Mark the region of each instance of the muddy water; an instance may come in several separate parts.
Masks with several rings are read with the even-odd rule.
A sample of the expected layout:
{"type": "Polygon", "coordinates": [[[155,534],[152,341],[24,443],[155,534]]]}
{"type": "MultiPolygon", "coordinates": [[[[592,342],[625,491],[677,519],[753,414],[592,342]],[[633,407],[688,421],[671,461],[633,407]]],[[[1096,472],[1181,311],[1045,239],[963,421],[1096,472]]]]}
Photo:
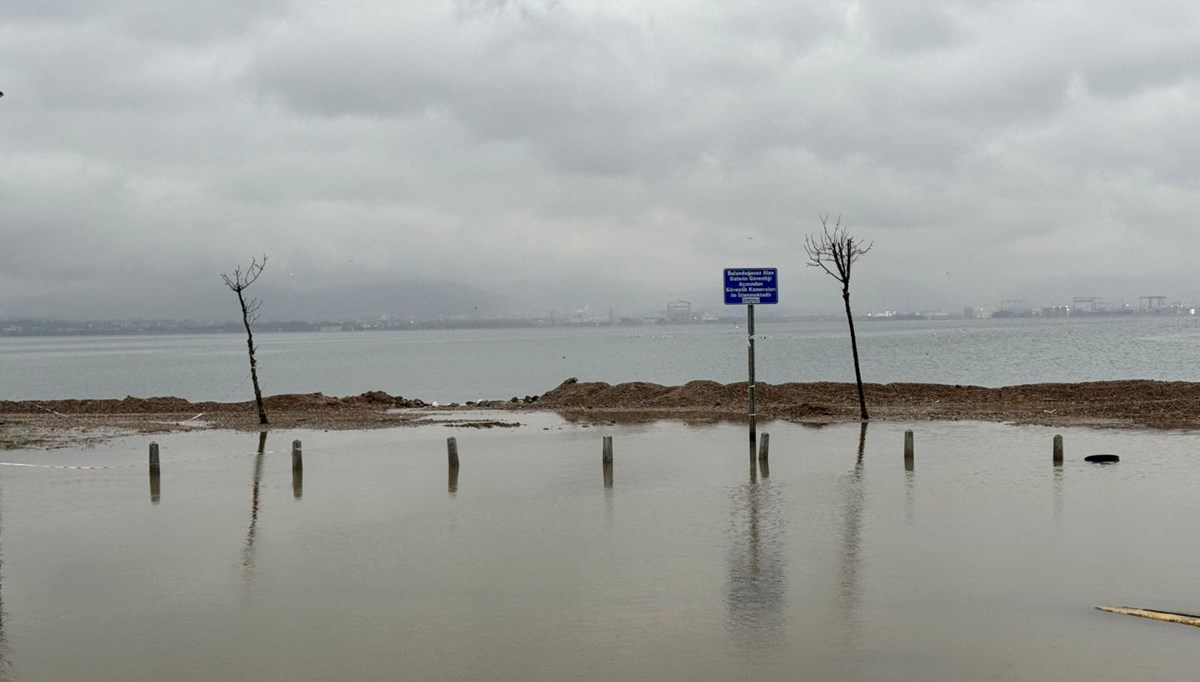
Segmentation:
{"type": "Polygon", "coordinates": [[[1200,613],[1196,581],[1200,564],[1200,453],[1196,434],[1065,430],[1066,466],[1051,466],[1051,429],[983,424],[875,424],[861,440],[858,425],[771,425],[771,476],[751,472],[740,427],[666,424],[584,428],[541,414],[520,429],[480,431],[431,428],[359,433],[279,432],[261,444],[254,434],[180,434],[160,438],[163,465],[155,487],[145,466],[147,439],[131,439],[89,449],[3,453],[5,463],[116,466],[98,470],[0,466],[0,680],[570,679],[1109,680],[1191,678],[1200,665],[1199,629],[1095,612],[1102,603],[1200,613]],[[448,479],[444,438],[457,436],[462,464],[457,481],[448,479]],[[601,435],[614,435],[613,487],[604,487],[601,435]],[[304,473],[296,478],[287,449],[293,437],[304,439],[304,473]],[[907,472],[902,455],[903,429],[916,430],[916,459],[907,472]],[[1101,451],[1123,456],[1116,466],[1090,465],[1082,457],[1101,451]]]}

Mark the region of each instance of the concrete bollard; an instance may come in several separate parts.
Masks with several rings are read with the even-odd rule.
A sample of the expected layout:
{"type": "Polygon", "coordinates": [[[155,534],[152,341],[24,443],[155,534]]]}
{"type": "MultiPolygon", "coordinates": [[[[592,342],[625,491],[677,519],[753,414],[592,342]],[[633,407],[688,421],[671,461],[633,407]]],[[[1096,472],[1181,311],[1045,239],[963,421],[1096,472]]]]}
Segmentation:
{"type": "Polygon", "coordinates": [[[292,468],[293,472],[303,471],[302,452],[302,443],[299,439],[293,441],[291,453],[292,457],[292,468]]]}
{"type": "Polygon", "coordinates": [[[447,445],[448,465],[450,470],[458,470],[459,466],[459,459],[457,443],[455,437],[449,437],[447,440],[447,445]]]}
{"type": "Polygon", "coordinates": [[[904,436],[904,457],[906,470],[912,470],[915,456],[914,435],[912,430],[906,430],[904,436]]]}
{"type": "Polygon", "coordinates": [[[149,445],[149,466],[152,471],[158,471],[160,467],[159,446],[156,442],[151,442],[149,445]]]}
{"type": "Polygon", "coordinates": [[[613,451],[612,436],[606,435],[603,439],[602,461],[607,464],[611,464],[613,460],[613,451]]]}
{"type": "Polygon", "coordinates": [[[1063,435],[1055,435],[1053,438],[1053,464],[1056,466],[1062,466],[1064,461],[1063,435]]]}

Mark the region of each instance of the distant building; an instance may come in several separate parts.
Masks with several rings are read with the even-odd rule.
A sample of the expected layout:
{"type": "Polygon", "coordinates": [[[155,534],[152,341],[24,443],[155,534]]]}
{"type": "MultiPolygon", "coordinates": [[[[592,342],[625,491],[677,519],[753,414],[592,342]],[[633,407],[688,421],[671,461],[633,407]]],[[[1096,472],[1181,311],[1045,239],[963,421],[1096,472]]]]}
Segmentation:
{"type": "Polygon", "coordinates": [[[692,322],[691,303],[688,301],[679,300],[670,302],[667,305],[665,318],[668,323],[675,324],[686,324],[692,322]]]}

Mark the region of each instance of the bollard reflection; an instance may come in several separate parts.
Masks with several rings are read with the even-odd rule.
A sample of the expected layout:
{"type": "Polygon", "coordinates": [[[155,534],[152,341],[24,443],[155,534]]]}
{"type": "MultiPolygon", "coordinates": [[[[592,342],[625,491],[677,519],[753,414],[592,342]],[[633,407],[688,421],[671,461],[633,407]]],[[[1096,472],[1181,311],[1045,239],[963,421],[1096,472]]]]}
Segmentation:
{"type": "Polygon", "coordinates": [[[151,442],[149,446],[149,473],[150,495],[152,504],[159,504],[161,494],[160,477],[160,468],[159,447],[156,442],[151,442]]]}
{"type": "Polygon", "coordinates": [[[905,474],[905,517],[906,525],[911,526],[914,521],[915,515],[915,473],[911,468],[907,468],[905,474]]]}
{"type": "Polygon", "coordinates": [[[728,625],[737,647],[753,652],[777,647],[782,640],[781,631],[785,621],[785,603],[787,582],[785,554],[783,550],[784,522],[779,491],[767,481],[758,482],[752,465],[750,482],[730,490],[733,515],[729,533],[727,588],[728,625]]]}
{"type": "Polygon", "coordinates": [[[303,492],[303,469],[293,469],[292,474],[292,487],[293,497],[296,499],[301,499],[303,492]]]}
{"type": "Polygon", "coordinates": [[[150,468],[149,476],[150,500],[152,504],[159,504],[161,496],[161,476],[159,468],[150,468]]]}
{"type": "Polygon", "coordinates": [[[1064,468],[1060,465],[1055,465],[1053,476],[1053,496],[1054,516],[1056,520],[1061,520],[1063,510],[1064,474],[1064,468]]]}
{"type": "Polygon", "coordinates": [[[613,484],[613,441],[610,435],[603,436],[602,455],[602,468],[604,488],[611,491],[613,484]]]}
{"type": "Polygon", "coordinates": [[[448,474],[448,491],[450,495],[456,494],[458,489],[460,461],[458,452],[457,441],[455,437],[448,437],[447,442],[448,474]]]}
{"type": "Polygon", "coordinates": [[[770,474],[769,465],[769,433],[763,433],[760,438],[758,452],[758,464],[760,473],[763,478],[769,478],[770,474]]]}

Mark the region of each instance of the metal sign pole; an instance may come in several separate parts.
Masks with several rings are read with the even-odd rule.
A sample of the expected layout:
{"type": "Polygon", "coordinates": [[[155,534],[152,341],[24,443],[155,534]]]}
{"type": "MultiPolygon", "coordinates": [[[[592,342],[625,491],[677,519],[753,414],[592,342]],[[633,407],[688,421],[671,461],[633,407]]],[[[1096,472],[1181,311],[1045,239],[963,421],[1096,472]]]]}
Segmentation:
{"type": "Polygon", "coordinates": [[[755,372],[755,354],[754,345],[755,341],[754,322],[754,304],[747,304],[748,316],[748,380],[749,402],[749,434],[750,456],[754,461],[756,446],[756,395],[755,372]]]}
{"type": "Polygon", "coordinates": [[[724,300],[726,305],[745,305],[747,310],[749,428],[749,437],[751,469],[753,475],[756,461],[757,431],[757,411],[756,406],[754,304],[778,304],[778,280],[776,268],[725,268],[724,273],[724,300]]]}

